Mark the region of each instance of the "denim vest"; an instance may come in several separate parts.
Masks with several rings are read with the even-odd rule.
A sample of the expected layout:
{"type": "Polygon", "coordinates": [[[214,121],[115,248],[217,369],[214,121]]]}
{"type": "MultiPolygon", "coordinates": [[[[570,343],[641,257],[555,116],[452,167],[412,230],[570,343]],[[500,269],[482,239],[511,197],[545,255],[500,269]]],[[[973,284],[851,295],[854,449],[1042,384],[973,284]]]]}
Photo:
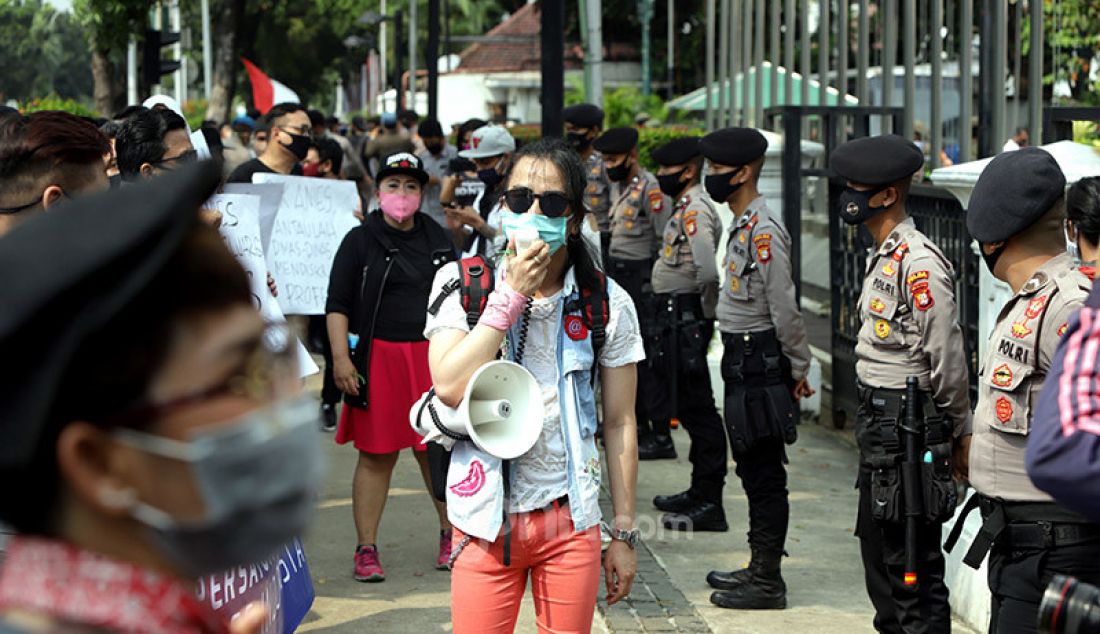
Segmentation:
{"type": "MultiPolygon", "coordinates": [[[[560,422],[567,456],[568,494],[574,530],[581,532],[599,524],[601,515],[598,503],[601,468],[599,455],[594,438],[597,426],[595,398],[591,373],[594,369],[591,333],[586,327],[587,335],[577,341],[566,335],[566,305],[580,296],[572,268],[566,274],[562,294],[562,323],[558,333],[557,356],[560,402],[560,422]]],[[[495,541],[501,530],[505,503],[501,460],[482,451],[472,441],[459,441],[454,446],[447,478],[447,508],[450,521],[465,533],[474,537],[495,541]]],[[[523,318],[508,331],[508,359],[514,359],[523,318]]],[[[571,314],[579,316],[579,309],[571,314]]]]}

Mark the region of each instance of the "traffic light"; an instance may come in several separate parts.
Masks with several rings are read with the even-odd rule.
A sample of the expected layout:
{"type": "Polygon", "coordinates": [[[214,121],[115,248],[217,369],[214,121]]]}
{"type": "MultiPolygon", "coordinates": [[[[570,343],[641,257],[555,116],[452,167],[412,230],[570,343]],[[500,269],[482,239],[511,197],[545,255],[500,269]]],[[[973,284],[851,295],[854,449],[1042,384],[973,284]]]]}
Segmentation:
{"type": "Polygon", "coordinates": [[[147,28],[145,35],[143,54],[143,76],[145,84],[149,86],[159,84],[161,76],[179,70],[181,62],[177,60],[161,60],[161,47],[172,45],[180,40],[180,32],[164,32],[147,28]]]}

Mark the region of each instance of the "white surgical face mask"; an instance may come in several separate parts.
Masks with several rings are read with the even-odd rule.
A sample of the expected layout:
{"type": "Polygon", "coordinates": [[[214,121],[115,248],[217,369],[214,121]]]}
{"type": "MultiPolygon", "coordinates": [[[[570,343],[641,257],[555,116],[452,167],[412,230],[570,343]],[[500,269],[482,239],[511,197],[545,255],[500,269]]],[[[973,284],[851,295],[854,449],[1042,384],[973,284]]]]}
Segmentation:
{"type": "Polygon", "coordinates": [[[1063,229],[1067,252],[1074,260],[1077,266],[1081,266],[1081,251],[1079,246],[1075,237],[1071,237],[1069,229],[1071,225],[1068,220],[1063,223],[1063,229]]]}

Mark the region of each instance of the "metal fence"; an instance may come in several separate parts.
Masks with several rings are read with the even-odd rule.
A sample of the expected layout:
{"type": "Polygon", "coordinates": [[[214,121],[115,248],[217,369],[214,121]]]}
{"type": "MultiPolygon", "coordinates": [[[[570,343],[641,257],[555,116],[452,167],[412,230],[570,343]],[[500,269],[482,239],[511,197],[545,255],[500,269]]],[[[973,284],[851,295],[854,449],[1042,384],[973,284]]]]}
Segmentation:
{"type": "Polygon", "coordinates": [[[1030,26],[1043,24],[1043,0],[996,0],[979,3],[971,0],[706,0],[706,49],[703,61],[708,92],[704,119],[708,130],[731,125],[764,126],[766,108],[782,105],[813,105],[844,104],[853,98],[858,106],[901,107],[904,113],[892,130],[909,138],[922,127],[930,144],[931,167],[938,167],[942,150],[951,148],[950,154],[963,162],[995,154],[1016,127],[1029,127],[1031,139],[1041,139],[1044,55],[1051,53],[1043,29],[1030,26]],[[764,68],[770,75],[766,88],[763,82],[764,68]],[[976,127],[978,148],[972,144],[976,127]]]}

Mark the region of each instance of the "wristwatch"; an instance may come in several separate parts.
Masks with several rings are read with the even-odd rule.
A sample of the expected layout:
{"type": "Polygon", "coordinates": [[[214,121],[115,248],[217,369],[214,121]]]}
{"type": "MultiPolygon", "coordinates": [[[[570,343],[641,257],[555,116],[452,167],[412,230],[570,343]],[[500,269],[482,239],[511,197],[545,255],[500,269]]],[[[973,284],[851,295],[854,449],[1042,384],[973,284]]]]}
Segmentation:
{"type": "Polygon", "coordinates": [[[626,543],[633,551],[640,539],[640,531],[637,527],[629,531],[609,527],[609,532],[612,539],[626,543]]]}

